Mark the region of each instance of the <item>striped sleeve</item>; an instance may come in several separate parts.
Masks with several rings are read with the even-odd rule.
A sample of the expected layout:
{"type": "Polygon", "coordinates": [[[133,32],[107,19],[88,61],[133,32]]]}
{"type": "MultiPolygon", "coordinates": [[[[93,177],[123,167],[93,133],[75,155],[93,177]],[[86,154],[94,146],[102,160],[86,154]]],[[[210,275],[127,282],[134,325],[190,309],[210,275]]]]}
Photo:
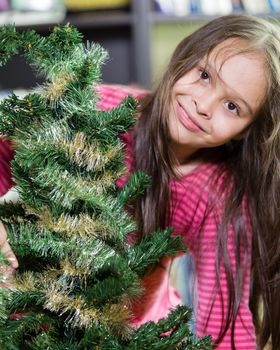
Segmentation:
{"type": "Polygon", "coordinates": [[[109,110],[115,107],[117,107],[124,98],[130,95],[136,99],[140,99],[146,95],[148,91],[140,88],[129,86],[124,85],[120,85],[100,84],[95,87],[96,91],[100,96],[100,99],[98,105],[101,110],[109,110]]]}

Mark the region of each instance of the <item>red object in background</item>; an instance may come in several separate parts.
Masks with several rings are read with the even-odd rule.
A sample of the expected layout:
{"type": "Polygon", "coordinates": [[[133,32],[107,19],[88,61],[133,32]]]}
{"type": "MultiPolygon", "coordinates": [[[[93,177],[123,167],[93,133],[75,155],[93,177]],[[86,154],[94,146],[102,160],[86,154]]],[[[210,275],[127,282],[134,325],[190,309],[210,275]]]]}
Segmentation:
{"type": "Polygon", "coordinates": [[[26,314],[22,313],[13,313],[15,314],[10,314],[9,317],[11,319],[20,319],[21,318],[26,314]]]}
{"type": "Polygon", "coordinates": [[[10,161],[13,159],[14,153],[11,142],[1,137],[0,138],[0,196],[3,196],[14,184],[11,177],[10,161]]]}
{"type": "MultiPolygon", "coordinates": [[[[28,314],[26,313],[13,313],[15,314],[10,314],[9,317],[11,319],[16,319],[14,320],[20,319],[26,315],[28,314]]],[[[40,330],[43,332],[45,332],[49,330],[52,326],[50,323],[42,323],[40,326],[40,330]]]]}

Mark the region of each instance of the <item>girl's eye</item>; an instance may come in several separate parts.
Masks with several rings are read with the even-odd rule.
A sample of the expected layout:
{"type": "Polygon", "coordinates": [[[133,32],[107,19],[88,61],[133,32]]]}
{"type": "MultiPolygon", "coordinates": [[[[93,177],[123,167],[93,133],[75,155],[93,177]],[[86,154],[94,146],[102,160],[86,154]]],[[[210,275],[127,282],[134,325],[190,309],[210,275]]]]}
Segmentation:
{"type": "Polygon", "coordinates": [[[237,114],[238,116],[239,114],[239,107],[234,103],[230,101],[228,102],[226,102],[226,106],[228,110],[237,114]]]}
{"type": "Polygon", "coordinates": [[[201,79],[206,80],[208,80],[210,77],[206,70],[201,69],[200,71],[200,75],[201,79]]]}

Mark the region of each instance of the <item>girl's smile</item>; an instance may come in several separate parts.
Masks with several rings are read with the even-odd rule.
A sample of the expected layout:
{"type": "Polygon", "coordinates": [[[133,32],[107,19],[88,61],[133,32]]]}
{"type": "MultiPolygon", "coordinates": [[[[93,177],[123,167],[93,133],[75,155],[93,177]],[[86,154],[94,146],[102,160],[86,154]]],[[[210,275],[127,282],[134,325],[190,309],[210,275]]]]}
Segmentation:
{"type": "Polygon", "coordinates": [[[201,131],[205,132],[205,130],[203,128],[195,119],[190,113],[178,100],[176,105],[177,109],[178,118],[183,125],[189,130],[193,132],[201,132],[201,131]]]}

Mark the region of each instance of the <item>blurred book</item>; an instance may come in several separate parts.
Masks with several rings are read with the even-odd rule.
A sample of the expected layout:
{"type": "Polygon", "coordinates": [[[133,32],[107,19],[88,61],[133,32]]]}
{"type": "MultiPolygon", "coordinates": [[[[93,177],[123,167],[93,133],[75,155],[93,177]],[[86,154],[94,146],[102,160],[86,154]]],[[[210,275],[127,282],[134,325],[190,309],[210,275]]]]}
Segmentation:
{"type": "Polygon", "coordinates": [[[232,0],[232,5],[233,11],[239,12],[244,11],[243,5],[241,0],[232,0]]]}
{"type": "Polygon", "coordinates": [[[200,8],[202,13],[206,15],[223,15],[230,14],[233,10],[232,1],[230,0],[200,0],[200,8]]]}
{"type": "MultiPolygon", "coordinates": [[[[77,11],[96,10],[116,9],[121,8],[128,7],[130,3],[130,0],[64,0],[64,3],[68,11],[77,11]]],[[[142,0],[136,0],[139,1],[144,1],[142,0]]]]}
{"type": "Polygon", "coordinates": [[[280,12],[280,0],[268,0],[268,3],[271,11],[274,12],[280,12]]]}
{"type": "Polygon", "coordinates": [[[191,0],[155,0],[155,5],[156,11],[160,12],[163,14],[167,15],[184,16],[190,14],[191,10],[191,0]]]}
{"type": "Polygon", "coordinates": [[[171,0],[155,0],[154,2],[156,11],[166,15],[171,15],[173,13],[172,4],[171,0]]]}
{"type": "Polygon", "coordinates": [[[201,13],[201,11],[200,0],[190,0],[190,3],[191,13],[201,13]]]}
{"type": "Polygon", "coordinates": [[[270,8],[269,4],[267,0],[242,0],[243,6],[245,11],[250,14],[264,14],[270,12],[270,8]]]}
{"type": "Polygon", "coordinates": [[[190,0],[173,0],[173,9],[174,15],[179,16],[185,16],[189,14],[190,14],[191,10],[191,5],[190,0]]]}

